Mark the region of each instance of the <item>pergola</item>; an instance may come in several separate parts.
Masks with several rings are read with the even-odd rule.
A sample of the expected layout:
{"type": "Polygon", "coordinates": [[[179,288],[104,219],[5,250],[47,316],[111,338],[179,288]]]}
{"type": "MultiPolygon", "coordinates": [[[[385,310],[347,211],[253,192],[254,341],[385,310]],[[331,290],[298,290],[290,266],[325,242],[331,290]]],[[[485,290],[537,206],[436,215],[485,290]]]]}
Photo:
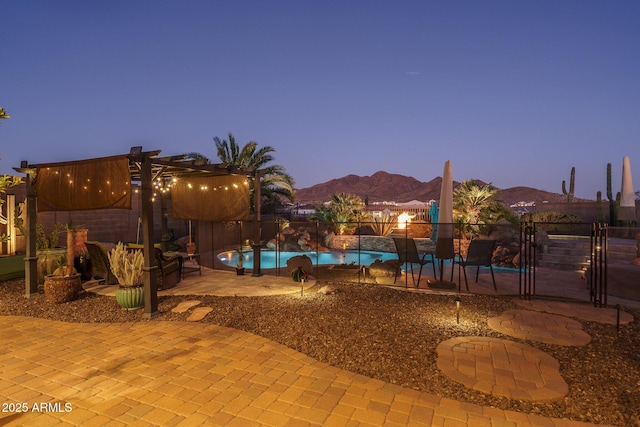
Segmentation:
{"type": "MultiPolygon", "coordinates": [[[[183,156],[159,157],[160,151],[143,152],[141,147],[132,147],[129,154],[68,162],[31,165],[22,160],[20,168],[13,168],[18,172],[25,173],[27,222],[25,268],[25,296],[29,297],[37,292],[36,217],[38,211],[60,211],[106,209],[131,209],[132,182],[139,182],[141,189],[142,228],[144,263],[143,274],[145,304],[143,317],[150,318],[158,314],[158,302],[154,253],[154,223],[153,212],[154,190],[171,188],[173,204],[173,218],[190,220],[219,221],[250,220],[250,179],[254,180],[255,213],[253,217],[255,242],[260,242],[260,171],[254,169],[231,167],[219,164],[207,164],[199,160],[188,160],[183,156]]],[[[259,246],[254,244],[254,254],[256,262],[253,275],[261,276],[259,246]]],[[[167,223],[163,217],[162,225],[164,234],[167,223]]]]}

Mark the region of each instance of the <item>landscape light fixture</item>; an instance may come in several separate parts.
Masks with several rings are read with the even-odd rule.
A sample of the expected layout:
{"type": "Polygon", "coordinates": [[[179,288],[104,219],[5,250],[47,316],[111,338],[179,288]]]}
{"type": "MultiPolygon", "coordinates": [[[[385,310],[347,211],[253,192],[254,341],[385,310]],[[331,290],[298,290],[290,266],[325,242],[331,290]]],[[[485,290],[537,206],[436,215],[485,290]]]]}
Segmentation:
{"type": "Polygon", "coordinates": [[[457,296],[455,300],[456,306],[456,312],[457,324],[461,323],[460,322],[460,308],[461,300],[459,296],[457,296]]]}

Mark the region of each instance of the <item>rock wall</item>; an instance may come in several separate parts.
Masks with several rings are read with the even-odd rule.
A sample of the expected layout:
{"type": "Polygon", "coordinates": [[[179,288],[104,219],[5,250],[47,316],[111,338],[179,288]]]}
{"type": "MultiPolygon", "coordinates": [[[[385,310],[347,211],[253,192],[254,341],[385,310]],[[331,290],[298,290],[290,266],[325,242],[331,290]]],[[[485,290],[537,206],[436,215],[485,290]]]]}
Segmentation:
{"type": "MultiPolygon", "coordinates": [[[[390,252],[395,253],[396,249],[395,245],[391,237],[372,236],[342,235],[330,235],[327,241],[329,249],[340,250],[362,250],[371,251],[390,252]]],[[[419,252],[430,252],[435,251],[435,243],[427,238],[414,238],[419,252]]]]}

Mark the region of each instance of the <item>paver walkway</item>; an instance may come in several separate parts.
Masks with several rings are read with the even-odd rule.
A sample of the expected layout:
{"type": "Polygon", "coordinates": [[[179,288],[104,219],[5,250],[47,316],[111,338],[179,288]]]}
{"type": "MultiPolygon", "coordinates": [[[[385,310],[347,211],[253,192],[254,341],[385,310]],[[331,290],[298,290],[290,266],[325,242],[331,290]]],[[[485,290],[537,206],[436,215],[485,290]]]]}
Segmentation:
{"type": "Polygon", "coordinates": [[[528,310],[507,310],[499,316],[488,319],[488,326],[493,329],[506,335],[522,339],[557,345],[570,346],[576,345],[579,346],[584,345],[590,342],[591,338],[587,333],[582,330],[582,325],[577,321],[564,316],[539,312],[528,310]]]}
{"type": "Polygon", "coordinates": [[[559,373],[559,364],[557,360],[544,352],[528,345],[497,338],[473,336],[464,336],[450,339],[441,343],[436,350],[438,355],[437,366],[451,379],[480,392],[515,399],[540,401],[558,399],[568,395],[569,387],[559,373]]]}
{"type": "MultiPolygon", "coordinates": [[[[562,315],[564,316],[577,318],[583,320],[609,324],[616,324],[617,320],[618,312],[617,308],[597,308],[590,304],[538,299],[534,300],[523,300],[515,298],[514,302],[523,307],[533,310],[562,315]]],[[[620,310],[620,324],[627,324],[633,321],[633,317],[630,313],[620,310]]]]}
{"type": "MultiPolygon", "coordinates": [[[[568,394],[568,386],[561,376],[557,359],[529,345],[501,339],[484,337],[459,337],[442,342],[437,348],[438,359],[437,366],[451,379],[473,389],[489,394],[524,400],[551,400],[561,398],[568,394]]],[[[547,301],[539,300],[531,301],[515,300],[518,304],[533,310],[507,310],[499,316],[488,319],[488,326],[493,329],[506,335],[521,339],[551,344],[569,346],[579,346],[588,344],[591,338],[583,329],[579,322],[563,315],[549,313],[561,313],[582,319],[607,323],[616,323],[619,314],[616,309],[596,308],[590,305],[557,301],[547,301]]],[[[620,317],[626,324],[634,319],[629,313],[621,312],[620,317]]]]}
{"type": "Polygon", "coordinates": [[[0,357],[0,387],[6,403],[25,404],[28,412],[0,413],[0,424],[11,426],[69,425],[74,426],[173,426],[214,425],[237,426],[263,425],[392,426],[421,425],[452,426],[586,426],[591,424],[524,414],[460,402],[390,384],[329,366],[279,344],[246,332],[197,322],[141,322],[121,324],[73,324],[40,319],[7,316],[0,319],[4,347],[0,357]]]}

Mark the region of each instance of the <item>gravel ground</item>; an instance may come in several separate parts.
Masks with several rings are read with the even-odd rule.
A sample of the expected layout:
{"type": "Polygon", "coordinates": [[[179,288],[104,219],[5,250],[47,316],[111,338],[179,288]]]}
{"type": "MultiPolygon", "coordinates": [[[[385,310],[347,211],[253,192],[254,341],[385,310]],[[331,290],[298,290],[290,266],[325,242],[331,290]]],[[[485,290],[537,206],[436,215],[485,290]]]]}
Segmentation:
{"type": "Polygon", "coordinates": [[[593,339],[587,346],[567,347],[525,341],[530,345],[546,352],[560,361],[562,377],[569,383],[570,393],[563,399],[550,402],[528,402],[487,395],[469,389],[448,379],[436,367],[436,347],[442,341],[461,335],[475,335],[524,341],[502,335],[488,328],[487,319],[498,315],[508,309],[518,308],[511,299],[476,295],[463,297],[460,325],[456,324],[454,296],[416,293],[372,285],[332,283],[320,283],[304,296],[232,297],[198,296],[164,296],[159,298],[160,315],[152,320],[142,320],[141,311],[131,312],[121,310],[113,298],[83,292],[76,301],[58,305],[46,303],[43,294],[24,299],[24,280],[0,282],[0,315],[20,315],[74,322],[184,321],[189,313],[175,314],[170,310],[182,301],[196,299],[215,309],[202,321],[250,332],[280,343],[330,365],[406,387],[462,401],[509,410],[575,420],[624,426],[640,426],[640,310],[631,311],[636,320],[629,325],[621,325],[619,333],[615,326],[582,321],[583,328],[593,339]],[[337,290],[335,294],[326,295],[316,290],[326,284],[337,290]]]}

